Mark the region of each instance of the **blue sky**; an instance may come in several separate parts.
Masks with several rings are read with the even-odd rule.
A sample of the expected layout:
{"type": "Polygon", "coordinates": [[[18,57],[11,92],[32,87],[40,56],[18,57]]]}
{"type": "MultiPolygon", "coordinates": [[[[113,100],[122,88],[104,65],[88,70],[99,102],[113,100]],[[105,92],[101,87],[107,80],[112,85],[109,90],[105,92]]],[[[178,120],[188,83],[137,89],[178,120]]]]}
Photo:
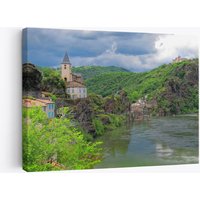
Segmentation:
{"type": "Polygon", "coordinates": [[[29,28],[25,30],[23,40],[23,62],[30,62],[38,66],[43,66],[58,67],[60,64],[66,51],[67,51],[71,62],[73,66],[93,65],[114,66],[123,67],[132,71],[146,71],[154,68],[164,63],[169,63],[172,59],[178,55],[189,58],[197,57],[198,53],[198,45],[197,38],[191,36],[179,35],[139,33],[118,32],[96,31],[63,30],[61,29],[45,29],[29,28]]]}

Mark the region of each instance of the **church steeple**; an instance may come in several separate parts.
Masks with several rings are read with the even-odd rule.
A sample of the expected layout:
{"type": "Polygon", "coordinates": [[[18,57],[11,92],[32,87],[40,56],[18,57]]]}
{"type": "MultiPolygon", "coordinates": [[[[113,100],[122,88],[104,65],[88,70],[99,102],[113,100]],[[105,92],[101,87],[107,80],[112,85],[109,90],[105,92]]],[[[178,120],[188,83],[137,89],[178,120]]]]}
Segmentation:
{"type": "Polygon", "coordinates": [[[62,63],[60,64],[71,64],[68,56],[67,52],[66,50],[62,63]]]}
{"type": "Polygon", "coordinates": [[[62,79],[66,82],[68,82],[72,81],[71,65],[67,52],[66,50],[62,63],[61,64],[61,75],[62,79]]]}

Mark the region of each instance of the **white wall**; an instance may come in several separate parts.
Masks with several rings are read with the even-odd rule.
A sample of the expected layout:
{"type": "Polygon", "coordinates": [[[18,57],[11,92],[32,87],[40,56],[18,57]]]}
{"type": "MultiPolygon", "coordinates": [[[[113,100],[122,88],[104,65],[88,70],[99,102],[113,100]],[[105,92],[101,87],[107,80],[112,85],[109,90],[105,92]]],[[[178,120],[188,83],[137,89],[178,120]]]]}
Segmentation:
{"type": "Polygon", "coordinates": [[[22,172],[21,167],[22,148],[21,147],[21,96],[22,92],[21,87],[22,82],[21,81],[21,28],[17,28],[11,29],[0,29],[0,67],[1,71],[0,76],[0,85],[1,93],[0,102],[1,108],[0,133],[0,172],[22,172]]]}
{"type": "Polygon", "coordinates": [[[71,97],[72,99],[74,95],[76,98],[84,98],[87,97],[87,88],[67,88],[66,91],[66,93],[70,95],[71,97]],[[84,89],[84,93],[83,91],[84,89]],[[81,94],[81,97],[80,96],[81,94]]]}
{"type": "MultiPolygon", "coordinates": [[[[151,167],[99,170],[73,171],[42,173],[24,173],[21,169],[21,63],[20,56],[21,52],[20,33],[21,28],[15,28],[13,29],[0,29],[0,89],[1,93],[0,100],[0,172],[0,199],[4,200],[17,199],[23,200],[58,199],[85,199],[89,200],[116,199],[149,199],[160,200],[179,199],[183,200],[190,199],[195,200],[200,198],[199,190],[200,180],[200,165],[195,165],[173,166],[151,167]]],[[[170,30],[158,28],[153,30],[148,28],[130,28],[133,27],[167,27],[171,26],[176,27],[194,27],[199,26],[199,5],[197,0],[185,1],[181,1],[181,9],[178,9],[180,2],[172,0],[166,1],[155,0],[149,1],[141,0],[136,2],[131,0],[117,1],[97,1],[91,0],[79,1],[75,0],[71,1],[50,1],[47,8],[46,1],[16,1],[6,0],[4,4],[1,0],[0,13],[0,26],[21,26],[77,28],[105,30],[105,27],[111,27],[107,30],[126,30],[160,32],[170,32],[170,30]],[[66,10],[67,5],[69,9],[66,10]]],[[[200,34],[200,29],[186,29],[187,33],[195,32],[200,34]]],[[[183,30],[175,29],[178,33],[183,30]]]]}

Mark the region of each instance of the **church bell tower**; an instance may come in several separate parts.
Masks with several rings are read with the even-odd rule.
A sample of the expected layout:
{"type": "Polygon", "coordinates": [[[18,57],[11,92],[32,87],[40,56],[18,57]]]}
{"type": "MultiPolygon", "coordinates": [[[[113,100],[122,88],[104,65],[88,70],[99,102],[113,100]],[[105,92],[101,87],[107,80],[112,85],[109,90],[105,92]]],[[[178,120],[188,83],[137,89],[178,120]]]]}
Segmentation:
{"type": "Polygon", "coordinates": [[[66,82],[68,82],[72,81],[71,65],[67,52],[66,52],[64,56],[63,60],[61,64],[61,75],[62,79],[66,82]]]}

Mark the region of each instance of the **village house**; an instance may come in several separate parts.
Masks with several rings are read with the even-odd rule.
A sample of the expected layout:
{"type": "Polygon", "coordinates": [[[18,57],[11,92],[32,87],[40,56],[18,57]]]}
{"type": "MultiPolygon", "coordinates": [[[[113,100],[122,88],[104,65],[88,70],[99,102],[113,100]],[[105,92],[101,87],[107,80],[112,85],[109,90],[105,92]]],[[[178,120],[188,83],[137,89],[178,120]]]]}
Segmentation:
{"type": "Polygon", "coordinates": [[[61,64],[61,78],[65,81],[66,87],[66,92],[70,97],[71,99],[86,98],[87,96],[87,89],[84,84],[83,79],[81,75],[81,74],[72,73],[71,71],[71,67],[72,67],[68,56],[67,51],[64,56],[63,60],[61,64]]]}
{"type": "Polygon", "coordinates": [[[28,99],[23,99],[23,106],[27,108],[36,107],[41,107],[44,112],[46,113],[48,118],[54,118],[55,116],[55,103],[50,100],[44,99],[30,99],[26,98],[28,99]]]}
{"type": "Polygon", "coordinates": [[[147,102],[147,96],[149,95],[145,95],[145,96],[137,100],[137,102],[132,104],[131,105],[130,109],[131,109],[132,116],[134,119],[135,120],[142,120],[147,119],[148,121],[150,117],[150,113],[149,110],[150,110],[152,106],[153,105],[147,102]]]}
{"type": "Polygon", "coordinates": [[[174,58],[172,62],[175,63],[181,62],[187,60],[187,58],[183,58],[180,56],[176,57],[175,60],[174,58]]]}

